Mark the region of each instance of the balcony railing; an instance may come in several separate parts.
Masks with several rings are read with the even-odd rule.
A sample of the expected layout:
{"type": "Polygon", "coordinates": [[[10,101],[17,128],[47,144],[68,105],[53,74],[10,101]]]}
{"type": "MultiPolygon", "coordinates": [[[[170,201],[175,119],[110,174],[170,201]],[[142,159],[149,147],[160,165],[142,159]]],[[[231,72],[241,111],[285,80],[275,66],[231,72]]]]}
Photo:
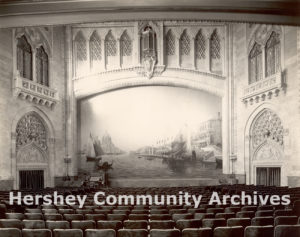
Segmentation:
{"type": "Polygon", "coordinates": [[[246,86],[244,89],[244,93],[242,98],[243,102],[247,104],[249,101],[251,105],[254,101],[258,102],[261,100],[265,100],[266,98],[270,98],[273,96],[277,96],[280,91],[284,88],[284,83],[283,79],[282,74],[283,73],[279,72],[278,73],[251,84],[246,86]]]}
{"type": "Polygon", "coordinates": [[[58,98],[58,93],[56,90],[40,84],[36,82],[26,79],[18,75],[14,77],[15,85],[14,90],[14,94],[18,97],[29,101],[38,104],[47,106],[52,108],[57,102],[59,97],[58,98]]]}

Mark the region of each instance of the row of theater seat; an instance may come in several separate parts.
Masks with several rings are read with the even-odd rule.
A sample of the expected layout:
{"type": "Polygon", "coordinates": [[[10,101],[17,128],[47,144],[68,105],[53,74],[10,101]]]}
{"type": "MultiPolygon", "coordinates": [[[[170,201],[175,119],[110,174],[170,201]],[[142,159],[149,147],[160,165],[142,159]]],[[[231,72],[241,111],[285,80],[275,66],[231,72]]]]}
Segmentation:
{"type": "Polygon", "coordinates": [[[182,219],[175,221],[172,220],[148,221],[125,220],[124,222],[118,221],[110,221],[102,220],[98,221],[90,220],[76,220],[68,221],[64,220],[56,221],[30,220],[25,220],[21,221],[16,219],[0,219],[0,228],[37,229],[49,228],[50,229],[60,228],[67,229],[73,228],[77,229],[111,229],[118,230],[123,228],[126,229],[171,229],[176,228],[180,230],[188,228],[203,228],[208,227],[213,229],[217,227],[222,227],[226,226],[230,227],[235,226],[241,226],[244,228],[248,226],[264,226],[271,225],[275,226],[282,225],[293,225],[300,224],[300,218],[293,216],[289,216],[283,217],[279,216],[274,219],[271,217],[259,217],[251,219],[249,218],[231,218],[227,220],[222,218],[215,218],[199,220],[197,219],[186,220],[182,219]]]}
{"type": "Polygon", "coordinates": [[[4,228],[0,229],[0,236],[3,237],[149,237],[147,236],[154,237],[300,237],[300,225],[279,225],[274,228],[271,226],[249,226],[244,230],[242,226],[226,227],[218,227],[213,230],[210,228],[195,228],[185,229],[181,231],[177,229],[160,230],[154,229],[149,232],[147,230],[139,229],[130,230],[122,229],[116,231],[112,229],[88,229],[84,230],[78,229],[56,229],[52,230],[48,229],[25,229],[21,230],[14,228],[4,228]]]}
{"type": "MultiPolygon", "coordinates": [[[[59,190],[63,194],[87,194],[88,198],[83,209],[80,209],[78,205],[49,205],[29,206],[9,205],[7,193],[0,193],[0,219],[0,237],[47,237],[51,236],[58,237],[133,237],[181,237],[266,237],[300,237],[299,229],[300,203],[300,189],[290,189],[286,187],[261,187],[241,185],[221,185],[223,186],[160,188],[112,188],[103,190],[108,194],[169,194],[187,190],[191,194],[203,194],[204,198],[199,208],[194,208],[190,206],[171,205],[167,206],[156,206],[150,205],[138,206],[98,206],[93,203],[93,196],[97,190],[85,190],[79,189],[59,190]],[[291,194],[292,205],[286,206],[273,206],[269,205],[257,206],[208,205],[208,201],[211,191],[216,191],[220,194],[237,194],[243,190],[250,194],[254,191],[264,194],[291,194]]],[[[51,190],[45,190],[41,193],[48,194],[51,190]]]]}

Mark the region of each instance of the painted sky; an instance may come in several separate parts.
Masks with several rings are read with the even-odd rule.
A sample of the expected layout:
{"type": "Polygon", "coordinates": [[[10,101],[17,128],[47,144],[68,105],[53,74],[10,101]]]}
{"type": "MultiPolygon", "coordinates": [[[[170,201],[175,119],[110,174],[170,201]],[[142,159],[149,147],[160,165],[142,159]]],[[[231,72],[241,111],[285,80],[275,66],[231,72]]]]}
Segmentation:
{"type": "Polygon", "coordinates": [[[217,113],[221,111],[221,99],[217,97],[204,92],[189,89],[157,86],[158,87],[140,87],[120,90],[103,94],[81,101],[81,139],[82,149],[88,143],[90,131],[94,135],[101,138],[105,132],[110,134],[115,145],[125,151],[135,150],[143,146],[152,145],[156,144],[156,140],[176,135],[181,128],[188,125],[191,130],[196,129],[199,124],[208,119],[216,117],[217,113]]]}

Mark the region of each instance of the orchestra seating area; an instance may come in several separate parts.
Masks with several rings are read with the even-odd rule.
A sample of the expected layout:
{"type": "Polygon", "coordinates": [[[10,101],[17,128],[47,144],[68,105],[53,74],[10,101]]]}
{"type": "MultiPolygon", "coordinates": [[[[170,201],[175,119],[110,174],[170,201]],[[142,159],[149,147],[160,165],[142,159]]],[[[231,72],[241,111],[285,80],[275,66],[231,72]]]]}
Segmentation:
{"type": "Polygon", "coordinates": [[[9,205],[9,192],[0,192],[1,203],[0,208],[0,237],[7,237],[107,237],[228,237],[300,237],[300,188],[274,187],[247,185],[218,185],[220,186],[163,188],[103,188],[99,190],[78,188],[60,189],[46,189],[32,194],[49,194],[57,191],[65,196],[71,194],[80,195],[87,194],[88,198],[83,208],[76,205],[72,206],[64,205],[50,205],[46,206],[42,204],[37,206],[9,205]],[[162,206],[148,205],[96,206],[93,201],[94,193],[102,190],[107,195],[111,194],[118,195],[125,194],[172,195],[177,195],[181,191],[203,196],[199,207],[174,205],[162,206]],[[291,198],[291,204],[287,206],[273,206],[269,204],[262,206],[250,206],[214,205],[208,205],[209,198],[214,190],[220,195],[229,194],[240,194],[242,190],[251,195],[255,190],[259,194],[270,195],[274,194],[279,195],[289,194],[291,198]]]}

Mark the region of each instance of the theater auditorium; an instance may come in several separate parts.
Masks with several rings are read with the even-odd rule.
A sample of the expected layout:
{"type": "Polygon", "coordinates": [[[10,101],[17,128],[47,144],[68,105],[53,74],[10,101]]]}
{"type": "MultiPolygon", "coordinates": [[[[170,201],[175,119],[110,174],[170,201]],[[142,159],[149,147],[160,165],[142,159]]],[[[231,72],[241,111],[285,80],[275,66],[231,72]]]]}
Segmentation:
{"type": "Polygon", "coordinates": [[[296,0],[253,0],[193,0],[187,1],[173,0],[113,1],[97,0],[2,0],[0,4],[0,237],[300,237],[300,3],[296,0]]]}

